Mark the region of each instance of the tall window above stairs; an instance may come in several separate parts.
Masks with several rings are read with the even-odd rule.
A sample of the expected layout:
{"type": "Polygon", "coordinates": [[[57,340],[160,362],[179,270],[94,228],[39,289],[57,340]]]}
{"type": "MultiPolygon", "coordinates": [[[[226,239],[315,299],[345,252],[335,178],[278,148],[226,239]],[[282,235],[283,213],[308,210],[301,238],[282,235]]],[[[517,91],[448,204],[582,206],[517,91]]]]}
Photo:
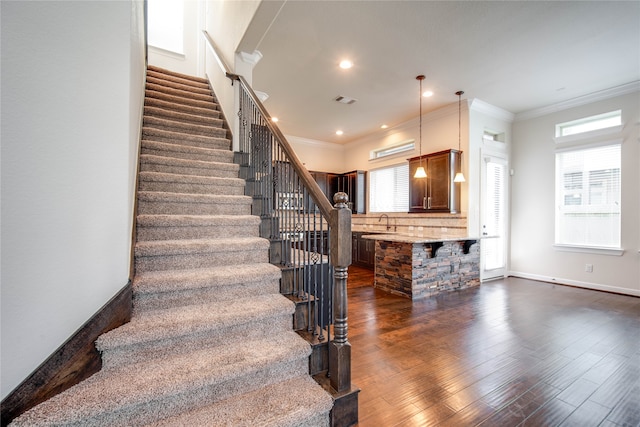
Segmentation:
{"type": "Polygon", "coordinates": [[[147,0],[148,14],[148,45],[182,55],[184,54],[184,0],[147,0]]]}

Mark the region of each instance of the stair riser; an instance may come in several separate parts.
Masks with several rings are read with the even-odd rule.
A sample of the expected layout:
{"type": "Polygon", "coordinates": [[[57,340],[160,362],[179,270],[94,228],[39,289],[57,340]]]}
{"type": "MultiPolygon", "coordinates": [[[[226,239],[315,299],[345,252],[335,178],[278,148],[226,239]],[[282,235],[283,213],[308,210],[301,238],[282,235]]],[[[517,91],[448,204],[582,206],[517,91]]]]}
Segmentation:
{"type": "Polygon", "coordinates": [[[161,92],[149,90],[145,90],[145,98],[151,98],[169,102],[174,103],[179,105],[195,107],[203,109],[216,110],[218,109],[218,105],[213,103],[185,98],[179,96],[175,96],[171,95],[161,92]]]}
{"type": "Polygon", "coordinates": [[[277,293],[279,288],[279,281],[276,280],[261,282],[253,282],[221,286],[216,287],[215,292],[212,292],[211,288],[200,288],[191,290],[145,294],[134,294],[133,304],[134,306],[134,316],[146,311],[159,309],[168,307],[183,306],[213,302],[226,301],[231,301],[241,298],[249,298],[259,295],[273,293],[277,293]]]}
{"type": "Polygon", "coordinates": [[[221,117],[221,112],[213,109],[172,103],[173,102],[152,98],[146,98],[144,104],[145,107],[153,107],[162,108],[181,113],[207,118],[220,119],[221,117]]]}
{"type": "MultiPolygon", "coordinates": [[[[227,178],[237,178],[237,170],[226,170],[203,168],[199,168],[196,166],[191,167],[189,166],[176,166],[153,163],[142,163],[139,170],[143,171],[165,173],[179,174],[193,176],[201,176],[227,178]]],[[[158,154],[153,154],[163,157],[159,152],[158,154]]],[[[196,159],[185,159],[188,160],[198,160],[196,159]]]]}
{"type": "Polygon", "coordinates": [[[145,127],[143,130],[143,140],[162,142],[171,144],[219,150],[230,150],[230,141],[223,138],[193,135],[178,132],[174,132],[153,128],[145,127]]]}
{"type": "Polygon", "coordinates": [[[210,225],[212,226],[188,226],[172,227],[168,226],[162,227],[137,227],[137,240],[140,241],[166,240],[212,238],[245,237],[259,237],[258,226],[249,225],[229,226],[220,227],[222,226],[210,225]]]}
{"type": "Polygon", "coordinates": [[[202,78],[194,78],[190,76],[185,77],[173,75],[169,73],[165,72],[161,72],[153,70],[147,70],[147,76],[155,78],[164,81],[168,82],[172,82],[184,85],[191,87],[204,89],[209,90],[209,85],[206,79],[202,78]]]}
{"type": "Polygon", "coordinates": [[[138,256],[135,257],[135,267],[137,272],[174,270],[181,270],[199,268],[205,268],[217,266],[257,263],[264,263],[268,262],[268,251],[264,250],[248,250],[246,251],[197,253],[181,255],[174,255],[142,257],[138,256]]]}
{"type": "MultiPolygon", "coordinates": [[[[230,162],[228,153],[230,152],[228,140],[221,139],[210,141],[212,140],[199,140],[192,138],[167,137],[158,135],[145,135],[141,143],[144,148],[145,145],[166,144],[168,148],[148,147],[150,149],[163,150],[179,152],[190,152],[189,148],[196,148],[210,150],[221,151],[225,152],[225,162],[230,162]]],[[[199,155],[203,153],[195,153],[199,155]]]]}
{"type": "MultiPolygon", "coordinates": [[[[177,159],[217,162],[223,163],[228,162],[228,156],[224,152],[212,154],[201,154],[177,151],[172,151],[141,147],[141,154],[144,154],[177,159]]],[[[237,177],[237,172],[235,172],[233,177],[237,177]]],[[[188,174],[192,176],[197,174],[188,174]]]]}
{"type": "Polygon", "coordinates": [[[180,215],[248,215],[251,213],[251,204],[231,204],[209,203],[201,203],[197,204],[176,202],[168,202],[162,201],[158,202],[148,201],[140,201],[138,208],[138,214],[157,214],[180,215]]]}
{"type": "Polygon", "coordinates": [[[110,349],[102,350],[103,368],[108,369],[133,363],[144,362],[153,363],[153,358],[174,354],[183,354],[207,348],[214,352],[217,347],[227,345],[247,339],[258,339],[276,333],[291,331],[291,315],[287,313],[278,315],[257,319],[249,324],[231,325],[226,327],[213,325],[211,330],[174,337],[159,341],[143,343],[110,349]]]}
{"type": "Polygon", "coordinates": [[[222,120],[210,117],[205,117],[198,115],[194,115],[186,113],[177,112],[173,110],[158,107],[144,106],[144,116],[170,120],[184,124],[202,126],[207,126],[219,128],[222,128],[224,124],[222,120]]]}
{"type": "Polygon", "coordinates": [[[180,193],[199,194],[224,195],[244,195],[244,187],[235,185],[233,186],[208,185],[198,184],[189,184],[165,182],[151,182],[140,182],[139,187],[140,191],[156,191],[180,193]]]}
{"type": "Polygon", "coordinates": [[[143,125],[146,127],[151,127],[172,132],[179,132],[192,135],[199,135],[203,136],[224,138],[226,135],[226,130],[214,125],[208,125],[188,123],[173,120],[170,118],[162,118],[150,116],[145,116],[143,120],[143,125]]]}
{"type": "Polygon", "coordinates": [[[187,100],[194,100],[203,101],[209,103],[215,103],[214,97],[210,93],[206,94],[203,94],[189,89],[185,90],[174,88],[164,85],[159,85],[151,82],[147,82],[146,89],[164,93],[168,95],[184,98],[187,100]]]}
{"type": "Polygon", "coordinates": [[[205,88],[202,84],[195,84],[197,85],[179,83],[173,81],[152,76],[148,76],[146,82],[149,84],[157,85],[165,87],[184,91],[188,91],[199,94],[204,95],[212,96],[211,90],[209,88],[205,88]]]}

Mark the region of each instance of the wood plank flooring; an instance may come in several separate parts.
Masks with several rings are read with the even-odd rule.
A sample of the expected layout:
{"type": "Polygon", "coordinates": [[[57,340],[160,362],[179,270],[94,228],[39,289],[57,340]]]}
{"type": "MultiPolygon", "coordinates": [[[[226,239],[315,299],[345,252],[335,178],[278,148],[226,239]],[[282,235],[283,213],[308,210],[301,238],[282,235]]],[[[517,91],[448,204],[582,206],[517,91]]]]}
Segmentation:
{"type": "Polygon", "coordinates": [[[352,382],[362,389],[359,398],[359,427],[414,426],[640,426],[640,298],[619,295],[515,278],[487,282],[478,287],[415,302],[374,289],[372,272],[353,266],[349,269],[349,340],[352,345],[352,382]]]}

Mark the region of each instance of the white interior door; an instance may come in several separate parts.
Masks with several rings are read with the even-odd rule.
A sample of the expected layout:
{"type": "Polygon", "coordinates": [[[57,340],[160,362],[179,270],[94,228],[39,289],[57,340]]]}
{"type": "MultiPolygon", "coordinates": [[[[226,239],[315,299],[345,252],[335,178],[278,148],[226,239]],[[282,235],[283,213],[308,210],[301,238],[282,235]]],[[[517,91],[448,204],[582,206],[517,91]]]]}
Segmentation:
{"type": "Polygon", "coordinates": [[[508,182],[508,163],[506,155],[492,154],[483,154],[481,177],[481,220],[482,228],[481,232],[483,239],[481,243],[481,269],[481,281],[504,277],[506,273],[507,234],[508,216],[507,190],[508,182]]]}

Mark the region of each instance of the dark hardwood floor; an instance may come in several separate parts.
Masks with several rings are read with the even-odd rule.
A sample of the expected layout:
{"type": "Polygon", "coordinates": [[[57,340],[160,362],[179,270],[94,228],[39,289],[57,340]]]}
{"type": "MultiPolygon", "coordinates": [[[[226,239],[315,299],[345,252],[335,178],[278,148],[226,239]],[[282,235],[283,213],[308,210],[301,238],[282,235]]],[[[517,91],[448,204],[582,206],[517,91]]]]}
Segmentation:
{"type": "Polygon", "coordinates": [[[353,266],[349,269],[349,340],[352,345],[352,382],[362,389],[359,398],[359,427],[414,426],[640,426],[640,298],[632,297],[514,278],[483,283],[479,288],[465,290],[415,302],[372,289],[373,272],[353,266]]]}

